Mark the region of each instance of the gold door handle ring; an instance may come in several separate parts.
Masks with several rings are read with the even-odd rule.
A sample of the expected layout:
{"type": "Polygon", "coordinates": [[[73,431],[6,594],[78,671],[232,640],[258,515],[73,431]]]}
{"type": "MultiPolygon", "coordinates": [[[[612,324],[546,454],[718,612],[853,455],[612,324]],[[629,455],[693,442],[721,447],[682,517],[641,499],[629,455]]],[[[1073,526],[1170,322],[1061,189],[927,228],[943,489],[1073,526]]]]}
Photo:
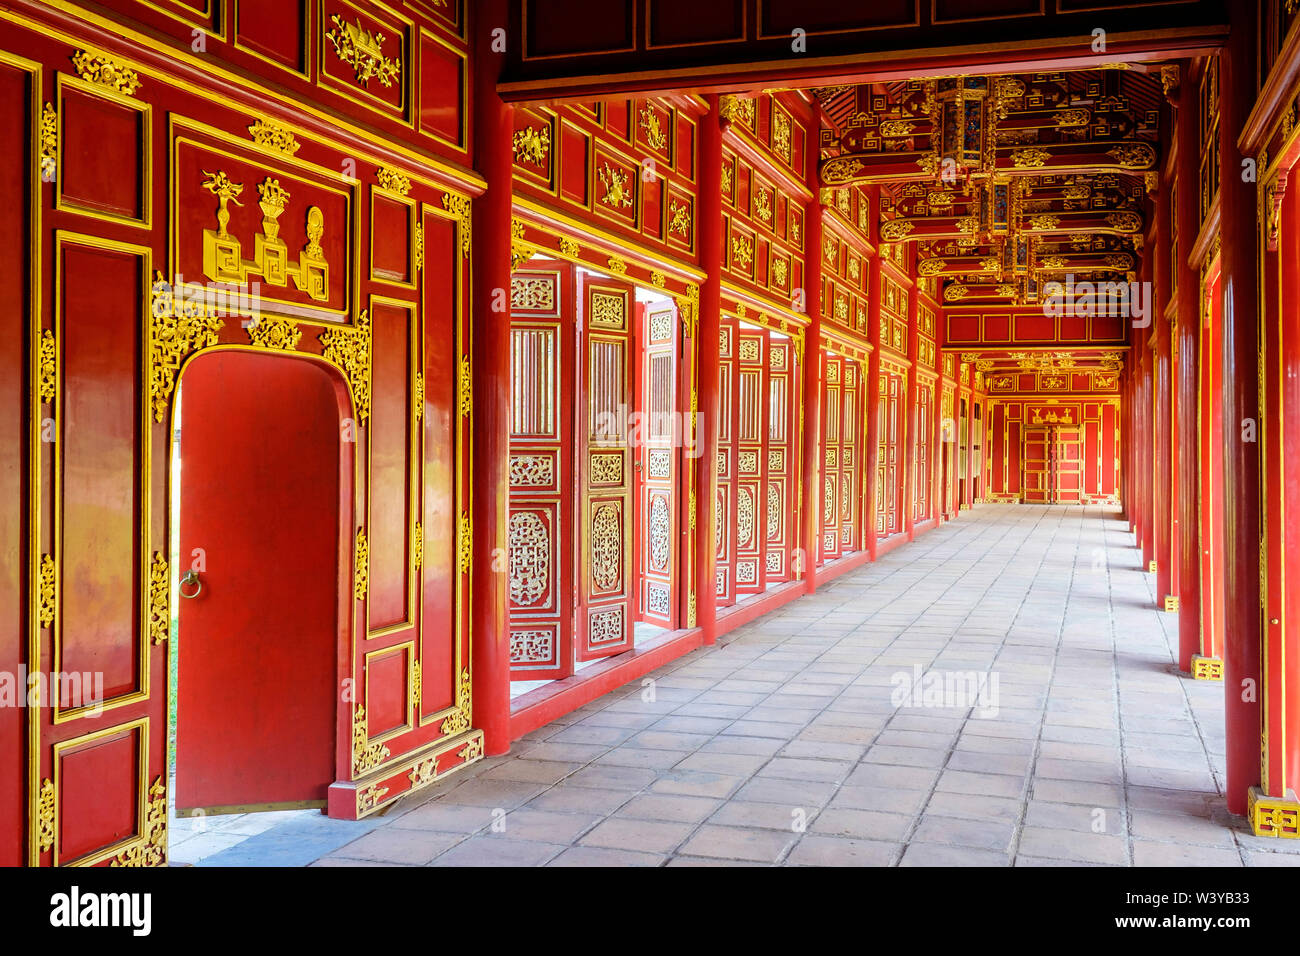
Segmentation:
{"type": "Polygon", "coordinates": [[[202,590],[202,586],[197,572],[191,569],[180,580],[178,589],[181,597],[187,599],[192,599],[198,597],[202,590]],[[187,584],[195,584],[196,590],[191,594],[187,594],[184,589],[187,584]]]}

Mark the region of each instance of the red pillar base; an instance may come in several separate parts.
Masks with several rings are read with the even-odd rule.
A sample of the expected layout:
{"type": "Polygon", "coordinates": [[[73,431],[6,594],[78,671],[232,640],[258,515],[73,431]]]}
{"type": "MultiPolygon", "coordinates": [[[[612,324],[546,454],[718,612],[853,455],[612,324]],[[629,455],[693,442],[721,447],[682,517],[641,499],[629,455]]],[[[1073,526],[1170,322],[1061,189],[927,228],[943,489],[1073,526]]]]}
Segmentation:
{"type": "Polygon", "coordinates": [[[1191,668],[1190,672],[1193,679],[1209,681],[1222,682],[1223,678],[1223,662],[1221,658],[1215,657],[1206,657],[1199,655],[1193,655],[1191,662],[1191,668]]]}
{"type": "Polygon", "coordinates": [[[1248,795],[1248,808],[1247,815],[1253,835],[1263,837],[1300,838],[1300,804],[1293,790],[1288,789],[1284,798],[1270,797],[1263,793],[1260,787],[1250,787],[1248,795]]]}

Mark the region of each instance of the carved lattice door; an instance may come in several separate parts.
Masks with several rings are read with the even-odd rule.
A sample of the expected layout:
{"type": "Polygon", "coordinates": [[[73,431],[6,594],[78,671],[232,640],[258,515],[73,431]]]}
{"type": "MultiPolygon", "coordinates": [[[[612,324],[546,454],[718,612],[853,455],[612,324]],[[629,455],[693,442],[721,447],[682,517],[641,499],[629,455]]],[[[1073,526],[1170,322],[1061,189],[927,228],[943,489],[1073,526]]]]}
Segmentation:
{"type": "Polygon", "coordinates": [[[768,425],[766,463],[765,541],[763,576],[766,585],[791,580],[791,548],[795,540],[795,525],[792,515],[792,491],[797,463],[790,438],[795,431],[795,403],[790,400],[794,394],[796,353],[792,340],[775,332],[769,333],[768,352],[768,425]]]}
{"type": "Polygon", "coordinates": [[[578,569],[577,660],[583,661],[619,653],[633,647],[633,626],[630,602],[633,569],[631,559],[632,531],[632,463],[629,444],[629,420],[632,408],[632,328],[635,300],[632,285],[617,280],[584,275],[578,283],[578,394],[577,437],[581,498],[578,514],[578,569]]]}
{"type": "Polygon", "coordinates": [[[735,449],[733,440],[736,399],[733,389],[736,382],[736,344],[739,322],[725,314],[721,319],[719,350],[719,403],[720,417],[717,459],[717,488],[715,500],[715,522],[714,545],[716,552],[715,595],[718,608],[735,604],[735,571],[734,560],[736,533],[735,528],[735,449]]]}
{"type": "Polygon", "coordinates": [[[510,486],[507,565],[511,671],[513,680],[533,680],[565,677],[573,673],[572,495],[573,275],[570,265],[558,263],[514,272],[511,281],[511,341],[510,486]]]}
{"type": "Polygon", "coordinates": [[[821,560],[831,560],[840,557],[841,508],[841,445],[843,414],[843,400],[842,381],[846,364],[840,357],[822,353],[823,369],[823,426],[821,447],[822,461],[822,500],[819,504],[821,511],[821,560]]]}
{"type": "Polygon", "coordinates": [[[862,411],[860,400],[863,379],[862,366],[846,357],[842,360],[841,417],[839,459],[839,473],[840,551],[844,553],[855,550],[860,546],[860,525],[861,495],[859,478],[860,450],[866,442],[861,427],[862,411]]]}
{"type": "Polygon", "coordinates": [[[766,469],[767,353],[767,331],[741,325],[738,337],[738,387],[736,449],[736,520],[735,529],[737,594],[753,594],[763,590],[762,567],[766,528],[762,472],[766,469]]]}
{"type": "Polygon", "coordinates": [[[640,320],[641,343],[638,411],[642,414],[634,430],[637,439],[634,443],[638,492],[638,601],[639,619],[668,628],[677,627],[678,527],[680,474],[679,449],[684,427],[678,408],[676,383],[678,374],[677,310],[670,302],[644,307],[640,320]]]}
{"type": "Polygon", "coordinates": [[[932,474],[931,441],[933,398],[933,386],[926,382],[919,382],[917,398],[917,421],[918,431],[915,439],[916,449],[916,469],[913,480],[914,494],[914,509],[913,516],[915,521],[923,521],[930,517],[931,502],[930,498],[932,474]]]}

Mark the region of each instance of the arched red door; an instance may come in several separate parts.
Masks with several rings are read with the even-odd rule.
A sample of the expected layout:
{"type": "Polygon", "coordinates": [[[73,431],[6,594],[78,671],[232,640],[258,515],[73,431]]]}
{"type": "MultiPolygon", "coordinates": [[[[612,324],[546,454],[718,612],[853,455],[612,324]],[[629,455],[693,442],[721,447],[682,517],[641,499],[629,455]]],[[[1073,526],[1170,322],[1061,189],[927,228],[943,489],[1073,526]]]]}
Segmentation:
{"type": "Polygon", "coordinates": [[[179,576],[194,570],[198,577],[182,583],[179,603],[176,810],[222,812],[325,805],[327,789],[334,780],[340,656],[346,661],[347,586],[339,568],[349,566],[343,529],[351,527],[352,457],[345,430],[345,390],[332,371],[315,361],[234,350],[202,355],[183,374],[180,412],[180,505],[179,576]]]}

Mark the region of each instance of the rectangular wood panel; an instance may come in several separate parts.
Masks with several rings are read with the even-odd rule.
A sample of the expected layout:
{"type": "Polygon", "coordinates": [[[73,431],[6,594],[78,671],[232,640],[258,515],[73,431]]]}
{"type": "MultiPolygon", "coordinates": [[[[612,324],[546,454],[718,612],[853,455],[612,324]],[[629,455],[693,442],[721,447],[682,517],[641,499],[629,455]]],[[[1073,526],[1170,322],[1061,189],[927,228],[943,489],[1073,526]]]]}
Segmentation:
{"type": "Polygon", "coordinates": [[[58,331],[63,362],[59,403],[59,467],[57,475],[57,579],[64,582],[56,631],[56,664],[58,670],[102,672],[106,697],[110,699],[144,691],[140,569],[143,557],[137,529],[146,524],[143,462],[149,460],[142,425],[141,331],[146,294],[147,255],[93,238],[59,234],[58,331]]]}

